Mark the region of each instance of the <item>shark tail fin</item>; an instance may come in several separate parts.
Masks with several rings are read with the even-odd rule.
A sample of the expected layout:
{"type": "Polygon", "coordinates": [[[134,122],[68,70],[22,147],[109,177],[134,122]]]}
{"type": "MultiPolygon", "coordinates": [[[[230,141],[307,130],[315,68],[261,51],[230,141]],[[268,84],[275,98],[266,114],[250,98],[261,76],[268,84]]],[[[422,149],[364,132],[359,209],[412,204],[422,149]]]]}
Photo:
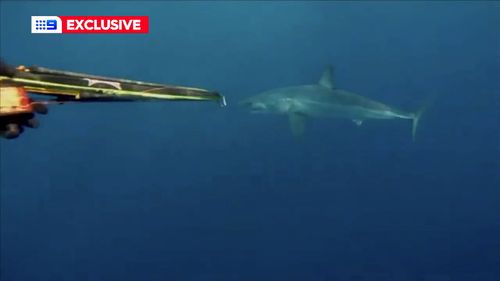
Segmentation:
{"type": "Polygon", "coordinates": [[[429,107],[434,103],[437,97],[437,94],[435,94],[431,96],[427,98],[427,99],[421,108],[413,114],[412,121],[412,134],[413,142],[414,140],[415,142],[417,129],[421,118],[424,112],[426,112],[429,107]]]}
{"type": "Polygon", "coordinates": [[[420,119],[426,108],[424,107],[413,114],[412,123],[412,138],[414,142],[416,138],[416,134],[420,119]]]}

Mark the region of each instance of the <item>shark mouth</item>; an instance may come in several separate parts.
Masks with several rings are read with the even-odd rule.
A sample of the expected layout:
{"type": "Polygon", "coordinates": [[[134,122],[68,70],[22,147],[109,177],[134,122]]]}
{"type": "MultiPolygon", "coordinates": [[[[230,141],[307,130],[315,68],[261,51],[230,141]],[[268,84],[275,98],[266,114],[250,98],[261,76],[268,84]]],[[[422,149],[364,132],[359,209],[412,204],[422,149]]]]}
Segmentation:
{"type": "Polygon", "coordinates": [[[267,108],[265,104],[257,102],[245,101],[241,103],[241,105],[248,109],[252,113],[262,113],[267,111],[267,108]]]}
{"type": "Polygon", "coordinates": [[[258,104],[252,104],[251,108],[250,109],[251,113],[261,113],[266,112],[266,108],[267,109],[265,105],[260,103],[256,103],[258,104]]]}

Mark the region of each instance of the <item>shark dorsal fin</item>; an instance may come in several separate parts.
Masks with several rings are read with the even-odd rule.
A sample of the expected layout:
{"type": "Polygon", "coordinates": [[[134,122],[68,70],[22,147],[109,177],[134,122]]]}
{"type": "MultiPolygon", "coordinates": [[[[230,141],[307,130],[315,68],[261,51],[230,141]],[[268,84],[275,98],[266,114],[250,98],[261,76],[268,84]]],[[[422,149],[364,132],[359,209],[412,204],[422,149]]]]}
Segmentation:
{"type": "Polygon", "coordinates": [[[319,85],[330,89],[334,89],[335,88],[334,77],[334,71],[332,66],[330,65],[328,65],[324,71],[319,81],[319,85]]]}

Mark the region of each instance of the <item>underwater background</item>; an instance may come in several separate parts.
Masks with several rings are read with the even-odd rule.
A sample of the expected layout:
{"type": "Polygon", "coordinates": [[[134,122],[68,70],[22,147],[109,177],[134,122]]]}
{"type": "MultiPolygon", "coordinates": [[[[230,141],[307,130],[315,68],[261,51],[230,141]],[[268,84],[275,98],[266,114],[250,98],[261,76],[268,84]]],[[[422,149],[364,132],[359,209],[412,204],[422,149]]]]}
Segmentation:
{"type": "Polygon", "coordinates": [[[215,103],[166,102],[71,104],[51,106],[49,115],[39,117],[41,128],[27,131],[16,141],[0,141],[1,242],[0,279],[9,281],[54,280],[366,280],[500,281],[500,2],[239,2],[169,2],[121,1],[113,2],[1,1],[0,6],[0,56],[9,63],[31,65],[147,81],[201,87],[219,91],[227,97],[228,107],[222,108],[215,103]],[[422,118],[415,143],[411,138],[410,120],[366,121],[360,128],[348,120],[320,119],[310,121],[303,139],[293,139],[285,116],[251,114],[237,105],[240,100],[268,89],[316,82],[327,64],[335,65],[337,86],[412,112],[430,97],[436,97],[422,118]],[[149,34],[30,34],[31,15],[149,15],[149,34]]]}

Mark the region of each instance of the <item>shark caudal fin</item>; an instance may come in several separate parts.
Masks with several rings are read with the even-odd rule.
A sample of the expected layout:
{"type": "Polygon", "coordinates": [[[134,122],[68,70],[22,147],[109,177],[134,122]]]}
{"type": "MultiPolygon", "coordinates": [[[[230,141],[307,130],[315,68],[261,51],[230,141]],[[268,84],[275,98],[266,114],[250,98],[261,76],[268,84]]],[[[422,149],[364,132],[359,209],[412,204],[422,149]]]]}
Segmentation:
{"type": "Polygon", "coordinates": [[[416,134],[420,119],[426,108],[424,107],[423,106],[420,110],[413,114],[412,121],[412,138],[414,142],[416,138],[416,134]]]}
{"type": "Polygon", "coordinates": [[[412,136],[414,142],[416,138],[416,134],[420,120],[424,112],[426,112],[430,106],[434,103],[437,97],[437,94],[434,94],[427,98],[427,99],[423,105],[417,112],[413,113],[412,120],[412,136]]]}

